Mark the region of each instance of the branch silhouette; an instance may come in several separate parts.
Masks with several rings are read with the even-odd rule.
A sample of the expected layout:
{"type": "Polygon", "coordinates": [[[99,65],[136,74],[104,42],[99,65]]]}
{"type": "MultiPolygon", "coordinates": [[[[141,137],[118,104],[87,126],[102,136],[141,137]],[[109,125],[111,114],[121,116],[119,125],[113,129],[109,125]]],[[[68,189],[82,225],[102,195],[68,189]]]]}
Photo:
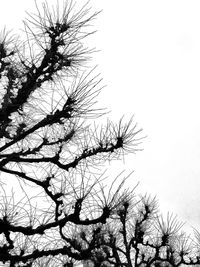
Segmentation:
{"type": "Polygon", "coordinates": [[[103,179],[101,170],[102,164],[113,159],[119,159],[126,153],[136,152],[141,138],[137,138],[140,131],[132,119],[126,123],[122,117],[118,124],[108,121],[105,126],[98,127],[92,123],[105,113],[104,109],[95,108],[96,99],[102,88],[100,75],[94,75],[95,70],[85,72],[84,67],[88,69],[87,61],[94,50],[86,48],[83,40],[95,32],[90,30],[91,24],[99,12],[93,13],[87,4],[79,9],[75,6],[73,1],[67,1],[61,6],[58,2],[53,9],[45,2],[40,6],[36,2],[36,14],[30,13],[24,23],[24,31],[20,37],[13,36],[4,29],[1,33],[0,42],[0,149],[1,194],[0,231],[1,238],[0,245],[0,262],[14,266],[70,266],[77,261],[90,259],[95,248],[101,245],[97,242],[98,230],[93,228],[87,246],[81,246],[75,236],[76,231],[81,227],[90,228],[100,224],[104,225],[126,196],[117,197],[122,188],[122,183],[109,201],[106,199],[102,184],[103,179]]]}

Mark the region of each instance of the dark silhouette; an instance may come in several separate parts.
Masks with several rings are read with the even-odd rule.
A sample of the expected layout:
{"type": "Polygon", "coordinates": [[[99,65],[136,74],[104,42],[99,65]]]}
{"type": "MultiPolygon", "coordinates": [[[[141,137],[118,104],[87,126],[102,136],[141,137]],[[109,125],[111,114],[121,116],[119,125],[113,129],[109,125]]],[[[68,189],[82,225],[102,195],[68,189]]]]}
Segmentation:
{"type": "Polygon", "coordinates": [[[118,158],[128,152],[136,152],[138,139],[134,136],[139,132],[131,120],[124,124],[122,118],[118,124],[108,122],[105,126],[97,127],[93,121],[106,112],[94,107],[100,88],[100,79],[98,75],[92,76],[94,71],[83,72],[83,66],[93,50],[84,47],[84,38],[91,34],[89,26],[98,13],[89,15],[91,11],[86,5],[77,12],[72,1],[67,1],[64,6],[51,9],[46,2],[41,8],[36,5],[37,11],[35,15],[30,13],[24,24],[24,31],[21,39],[3,30],[1,34],[0,45],[0,79],[1,83],[0,122],[0,156],[1,196],[0,229],[1,233],[0,246],[0,264],[15,266],[73,266],[74,262],[91,259],[95,250],[101,245],[98,241],[98,228],[94,225],[103,225],[111,215],[115,213],[129,195],[128,191],[121,192],[122,182],[114,192],[110,189],[106,197],[101,168],[103,163],[118,158]],[[79,241],[79,235],[81,227],[87,230],[90,236],[86,244],[81,245],[79,241]]]}
{"type": "MultiPolygon", "coordinates": [[[[196,230],[196,238],[193,239],[181,230],[183,224],[177,221],[176,216],[170,215],[168,212],[166,220],[159,214],[157,206],[157,201],[153,198],[145,196],[140,198],[129,194],[129,197],[118,207],[116,212],[111,218],[107,220],[107,224],[99,226],[96,230],[99,247],[94,250],[91,259],[87,262],[89,266],[109,267],[113,266],[122,267],[167,267],[190,266],[200,266],[200,253],[199,249],[200,235],[196,230]]],[[[80,241],[84,242],[84,232],[80,232],[80,241]]]]}
{"type": "Polygon", "coordinates": [[[135,198],[134,189],[123,189],[125,178],[117,185],[117,181],[112,177],[105,181],[103,164],[114,159],[119,159],[127,153],[135,152],[140,141],[137,135],[140,131],[132,121],[125,122],[121,118],[118,124],[107,121],[106,126],[98,126],[98,118],[105,114],[105,110],[94,106],[101,88],[99,75],[93,75],[94,69],[90,70],[86,62],[93,51],[84,46],[84,39],[93,33],[90,29],[91,23],[98,13],[91,14],[90,8],[86,5],[77,11],[72,0],[59,7],[59,0],[55,9],[49,7],[46,1],[40,8],[36,3],[36,14],[30,13],[25,21],[21,39],[3,29],[0,40],[0,194],[0,265],[15,267],[60,267],[71,267],[82,261],[85,266],[106,267],[104,266],[130,267],[187,266],[200,265],[200,235],[197,231],[195,242],[181,231],[181,224],[177,222],[176,218],[168,214],[166,221],[159,215],[155,199],[148,197],[135,198]],[[111,186],[106,185],[111,180],[111,186]]]}

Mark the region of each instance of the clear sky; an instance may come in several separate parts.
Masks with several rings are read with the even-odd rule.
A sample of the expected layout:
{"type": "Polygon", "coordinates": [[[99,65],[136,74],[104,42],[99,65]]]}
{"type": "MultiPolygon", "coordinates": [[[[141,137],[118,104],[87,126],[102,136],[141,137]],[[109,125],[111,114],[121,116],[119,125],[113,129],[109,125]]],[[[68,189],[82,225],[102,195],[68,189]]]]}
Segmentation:
{"type": "MultiPolygon", "coordinates": [[[[144,129],[144,133],[147,137],[141,146],[144,150],[134,155],[126,156],[125,165],[119,166],[115,163],[115,174],[124,169],[128,171],[135,170],[129,183],[135,185],[139,180],[140,182],[137,192],[147,192],[157,196],[160,204],[161,211],[170,211],[178,215],[179,220],[187,221],[192,225],[200,228],[200,103],[200,2],[196,0],[170,0],[166,1],[160,0],[127,0],[123,1],[115,0],[91,0],[90,4],[94,10],[103,10],[94,23],[94,28],[97,32],[92,39],[91,46],[95,46],[101,51],[95,54],[91,64],[97,65],[107,86],[103,91],[99,98],[100,103],[112,111],[110,117],[116,120],[123,115],[130,117],[133,113],[139,126],[144,129]]],[[[35,2],[31,0],[6,0],[1,3],[0,18],[1,27],[8,24],[8,28],[17,27],[25,15],[24,10],[31,11],[35,2]]]]}

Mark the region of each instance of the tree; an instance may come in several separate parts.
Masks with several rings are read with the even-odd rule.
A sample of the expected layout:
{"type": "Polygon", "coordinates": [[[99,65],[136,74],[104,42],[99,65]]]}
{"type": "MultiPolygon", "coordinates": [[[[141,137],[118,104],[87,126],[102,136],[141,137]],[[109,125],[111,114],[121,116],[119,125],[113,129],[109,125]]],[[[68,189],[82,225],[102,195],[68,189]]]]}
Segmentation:
{"type": "Polygon", "coordinates": [[[1,98],[0,113],[0,168],[1,178],[0,249],[0,262],[12,266],[73,266],[73,262],[90,259],[95,248],[100,248],[97,240],[99,228],[91,227],[99,224],[104,225],[106,221],[117,209],[127,197],[128,191],[120,192],[123,182],[114,191],[110,190],[106,197],[101,168],[103,163],[120,157],[128,152],[136,152],[138,140],[136,136],[140,130],[136,130],[136,125],[132,123],[132,119],[125,124],[121,118],[118,124],[108,121],[105,126],[98,127],[91,121],[106,113],[101,109],[95,108],[96,98],[100,91],[100,80],[99,75],[94,75],[94,70],[85,72],[83,68],[92,51],[84,46],[84,39],[92,33],[88,27],[98,13],[91,14],[91,10],[86,4],[76,12],[72,1],[68,1],[61,7],[58,3],[54,10],[50,8],[46,2],[40,7],[36,4],[36,14],[30,14],[24,23],[24,32],[21,39],[4,30],[1,34],[0,45],[0,94],[1,98]],[[90,230],[90,239],[85,247],[80,245],[77,234],[81,226],[90,230]]]}
{"type": "MultiPolygon", "coordinates": [[[[166,220],[159,214],[156,199],[146,196],[139,198],[133,195],[128,197],[130,198],[125,199],[117,209],[117,212],[109,219],[105,225],[100,225],[96,230],[98,233],[98,241],[101,245],[93,251],[93,255],[90,261],[90,266],[109,267],[113,266],[118,267],[167,267],[190,266],[200,266],[200,252],[199,248],[200,240],[200,235],[198,231],[195,231],[196,238],[192,238],[182,231],[181,230],[183,224],[178,222],[177,217],[168,213],[166,220]]],[[[84,235],[80,231],[80,237],[84,235]]]]}

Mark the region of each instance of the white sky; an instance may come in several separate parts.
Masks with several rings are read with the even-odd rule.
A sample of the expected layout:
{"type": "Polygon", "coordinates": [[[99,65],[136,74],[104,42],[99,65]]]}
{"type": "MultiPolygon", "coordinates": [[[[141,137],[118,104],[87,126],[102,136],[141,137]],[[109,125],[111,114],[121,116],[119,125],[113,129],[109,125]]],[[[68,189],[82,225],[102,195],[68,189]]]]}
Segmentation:
{"type": "MultiPolygon", "coordinates": [[[[124,114],[129,118],[133,113],[140,127],[144,128],[144,133],[147,137],[142,144],[144,151],[128,156],[125,160],[125,165],[115,170],[115,175],[126,167],[127,171],[135,170],[132,180],[134,186],[139,180],[140,182],[137,192],[147,192],[157,196],[162,211],[170,211],[178,215],[179,220],[187,221],[196,228],[200,222],[200,120],[200,77],[200,2],[196,0],[170,0],[166,1],[160,0],[155,1],[145,0],[127,0],[123,1],[115,0],[91,0],[90,4],[94,10],[103,10],[94,23],[94,28],[98,31],[93,37],[91,46],[95,46],[100,50],[91,63],[98,64],[98,69],[101,73],[107,86],[103,91],[99,99],[100,103],[112,110],[110,117],[116,120],[124,114]]],[[[24,10],[31,10],[35,2],[31,0],[7,0],[1,3],[0,18],[1,27],[7,25],[12,28],[17,26],[25,16],[24,10]]]]}

